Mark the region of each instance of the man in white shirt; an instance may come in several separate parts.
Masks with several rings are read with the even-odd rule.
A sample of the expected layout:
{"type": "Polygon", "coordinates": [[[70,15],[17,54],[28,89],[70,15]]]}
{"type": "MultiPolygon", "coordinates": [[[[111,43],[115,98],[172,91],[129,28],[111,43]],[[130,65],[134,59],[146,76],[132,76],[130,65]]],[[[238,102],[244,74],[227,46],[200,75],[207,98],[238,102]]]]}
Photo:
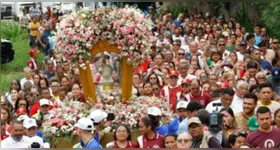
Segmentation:
{"type": "Polygon", "coordinates": [[[233,98],[233,101],[231,107],[233,110],[235,114],[243,111],[243,98],[246,93],[248,93],[249,87],[248,83],[244,81],[240,81],[237,85],[236,88],[236,92],[233,98]]]}
{"type": "Polygon", "coordinates": [[[24,85],[27,81],[31,82],[32,85],[35,83],[33,82],[31,72],[32,72],[31,68],[27,67],[25,67],[24,70],[25,78],[21,79],[20,83],[22,88],[24,87],[24,85]]]}
{"type": "Polygon", "coordinates": [[[235,93],[233,89],[231,88],[225,88],[221,89],[221,95],[220,99],[216,100],[215,100],[211,102],[207,105],[206,109],[209,113],[213,113],[218,108],[217,112],[218,111],[219,111],[224,107],[231,107],[233,99],[233,97],[235,93]],[[213,105],[214,104],[220,104],[219,106],[213,105]]]}
{"type": "Polygon", "coordinates": [[[1,148],[27,148],[29,147],[31,143],[30,142],[30,138],[26,136],[24,136],[24,128],[22,122],[20,122],[16,120],[11,125],[11,135],[7,138],[5,140],[1,141],[1,148]]]}

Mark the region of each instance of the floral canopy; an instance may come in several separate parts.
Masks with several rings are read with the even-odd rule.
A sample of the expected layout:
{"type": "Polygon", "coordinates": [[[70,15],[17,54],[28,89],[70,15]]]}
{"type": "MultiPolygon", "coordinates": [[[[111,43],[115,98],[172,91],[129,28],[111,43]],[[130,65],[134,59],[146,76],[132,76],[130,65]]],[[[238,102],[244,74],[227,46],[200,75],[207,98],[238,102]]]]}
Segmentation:
{"type": "Polygon", "coordinates": [[[64,56],[67,59],[73,60],[73,62],[77,62],[81,65],[88,61],[91,55],[90,51],[95,45],[99,40],[104,40],[109,41],[110,44],[116,44],[120,52],[120,57],[127,57],[127,63],[136,66],[142,61],[143,57],[143,52],[149,49],[151,45],[151,40],[152,36],[151,31],[152,25],[150,21],[146,19],[144,15],[140,10],[133,8],[127,7],[123,8],[111,7],[102,7],[95,9],[83,9],[75,13],[62,17],[60,22],[57,27],[57,42],[57,48],[64,56]]]}

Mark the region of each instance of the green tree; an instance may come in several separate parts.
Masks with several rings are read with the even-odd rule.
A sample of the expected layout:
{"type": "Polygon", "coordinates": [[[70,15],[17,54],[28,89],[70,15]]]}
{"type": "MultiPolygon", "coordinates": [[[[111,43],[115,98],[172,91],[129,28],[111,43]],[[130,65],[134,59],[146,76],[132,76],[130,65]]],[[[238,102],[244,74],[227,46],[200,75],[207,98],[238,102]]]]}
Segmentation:
{"type": "Polygon", "coordinates": [[[280,2],[269,2],[271,3],[267,3],[263,5],[262,6],[262,16],[261,18],[267,28],[268,32],[270,36],[274,36],[278,38],[280,38],[280,2]]]}

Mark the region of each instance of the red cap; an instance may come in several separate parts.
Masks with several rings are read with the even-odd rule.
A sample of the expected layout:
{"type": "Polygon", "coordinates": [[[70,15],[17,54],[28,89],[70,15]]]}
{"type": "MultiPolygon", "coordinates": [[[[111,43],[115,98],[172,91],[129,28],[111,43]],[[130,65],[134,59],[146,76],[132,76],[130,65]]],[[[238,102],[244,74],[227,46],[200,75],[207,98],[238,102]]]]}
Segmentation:
{"type": "Polygon", "coordinates": [[[169,72],[169,76],[179,76],[179,73],[175,70],[173,70],[169,72]]]}
{"type": "Polygon", "coordinates": [[[186,84],[184,83],[189,84],[191,83],[191,80],[188,78],[186,78],[182,80],[181,84],[186,84]]]}
{"type": "Polygon", "coordinates": [[[35,49],[30,49],[29,52],[30,57],[31,56],[35,54],[35,53],[39,53],[39,51],[35,49]]]}
{"type": "Polygon", "coordinates": [[[222,88],[230,88],[230,85],[228,81],[223,82],[220,86],[222,88]]]}
{"type": "Polygon", "coordinates": [[[26,115],[27,113],[27,112],[26,108],[19,108],[16,110],[16,114],[21,115],[26,115]]]}

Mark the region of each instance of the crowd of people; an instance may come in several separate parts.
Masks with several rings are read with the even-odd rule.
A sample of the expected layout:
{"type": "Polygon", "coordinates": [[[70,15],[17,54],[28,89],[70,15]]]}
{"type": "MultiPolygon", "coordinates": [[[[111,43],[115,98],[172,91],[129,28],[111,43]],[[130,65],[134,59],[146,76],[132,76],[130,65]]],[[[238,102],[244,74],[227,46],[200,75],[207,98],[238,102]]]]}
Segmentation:
{"type": "MultiPolygon", "coordinates": [[[[156,107],[149,108],[148,115],[139,121],[138,126],[142,135],[138,137],[136,141],[132,141],[131,132],[127,125],[121,124],[114,130],[114,140],[106,145],[107,148],[279,148],[280,140],[277,136],[280,132],[280,81],[280,56],[279,39],[268,35],[265,27],[258,23],[254,25],[254,29],[252,33],[247,32],[245,27],[233,18],[227,19],[223,16],[213,16],[209,13],[204,14],[195,12],[188,14],[183,12],[176,16],[167,11],[163,14],[155,14],[152,7],[146,17],[153,22],[152,34],[156,37],[152,42],[150,50],[142,54],[147,59],[134,69],[132,95],[137,96],[162,97],[170,106],[176,117],[168,124],[162,124],[160,120],[162,115],[160,109],[156,107]]],[[[1,98],[1,147],[6,148],[46,147],[44,136],[40,130],[45,115],[54,108],[63,107],[65,101],[75,101],[86,102],[77,66],[62,57],[55,48],[55,43],[51,31],[55,30],[55,23],[60,20],[56,17],[50,10],[42,16],[33,15],[29,21],[20,21],[29,30],[30,58],[24,71],[25,76],[21,80],[15,79],[11,81],[10,88],[1,98]],[[42,67],[38,65],[37,59],[40,52],[45,55],[42,67]]],[[[80,143],[73,143],[75,148],[102,148],[100,141],[105,133],[102,133],[103,122],[107,115],[103,110],[96,110],[87,118],[81,118],[76,125],[76,133],[80,138],[80,143]]],[[[103,53],[91,58],[91,68],[95,84],[104,80],[114,82],[114,89],[119,89],[121,72],[120,59],[117,54],[103,53]],[[103,75],[109,73],[109,78],[105,79],[103,75]]],[[[101,99],[100,103],[109,101],[101,99]]]]}

